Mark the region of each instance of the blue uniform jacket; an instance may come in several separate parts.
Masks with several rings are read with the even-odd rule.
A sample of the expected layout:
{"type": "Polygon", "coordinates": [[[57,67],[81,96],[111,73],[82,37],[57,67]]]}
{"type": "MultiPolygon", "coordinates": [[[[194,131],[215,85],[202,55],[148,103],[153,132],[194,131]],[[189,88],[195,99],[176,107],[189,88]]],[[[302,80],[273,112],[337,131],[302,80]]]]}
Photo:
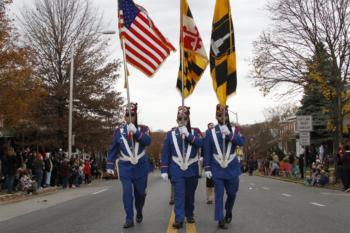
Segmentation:
{"type": "MultiPolygon", "coordinates": [[[[241,174],[240,164],[238,158],[234,158],[234,160],[229,163],[228,167],[222,168],[218,162],[217,162],[213,156],[213,154],[218,154],[213,138],[212,134],[211,129],[208,129],[205,134],[204,151],[204,165],[205,171],[211,171],[214,179],[215,178],[230,179],[241,174]]],[[[235,152],[236,146],[242,146],[245,142],[245,138],[239,133],[238,128],[235,128],[236,133],[225,136],[226,142],[225,146],[227,150],[228,142],[232,141],[232,145],[230,154],[233,154],[235,152]]],[[[215,131],[221,151],[223,151],[223,139],[222,134],[218,125],[215,126],[215,131]]]]}
{"type": "MultiPolygon", "coordinates": [[[[161,156],[161,173],[168,173],[171,178],[199,176],[198,161],[189,166],[187,170],[184,171],[180,169],[180,167],[173,161],[172,156],[177,156],[174,145],[172,137],[172,132],[174,129],[179,148],[182,153],[182,145],[183,141],[178,129],[179,128],[175,128],[167,133],[163,145],[161,156]]],[[[190,132],[189,136],[185,140],[185,155],[187,150],[188,145],[191,143],[192,147],[190,155],[190,159],[197,157],[198,150],[202,147],[203,141],[201,131],[197,128],[192,128],[194,132],[190,132]]]]}
{"type": "MultiPolygon", "coordinates": [[[[128,137],[127,126],[125,125],[120,127],[116,128],[113,137],[111,146],[108,153],[107,162],[107,169],[114,169],[115,165],[115,160],[119,157],[121,152],[127,156],[129,156],[122,140],[121,133],[127,141],[131,149],[132,145],[131,137],[129,140],[128,137]]],[[[119,177],[126,177],[137,178],[148,175],[149,169],[149,159],[147,155],[145,155],[140,159],[136,165],[131,164],[129,161],[124,161],[120,160],[118,164],[119,172],[119,177]]],[[[141,153],[145,148],[146,146],[150,145],[151,141],[149,134],[149,128],[146,126],[140,125],[136,133],[133,135],[134,143],[139,142],[139,149],[137,154],[141,153]]]]}

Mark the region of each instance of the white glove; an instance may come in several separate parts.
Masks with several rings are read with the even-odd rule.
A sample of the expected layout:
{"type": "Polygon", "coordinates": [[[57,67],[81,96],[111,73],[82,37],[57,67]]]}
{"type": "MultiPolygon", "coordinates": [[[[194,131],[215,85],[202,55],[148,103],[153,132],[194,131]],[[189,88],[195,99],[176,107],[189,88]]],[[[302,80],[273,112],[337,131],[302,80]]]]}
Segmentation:
{"type": "Polygon", "coordinates": [[[107,173],[110,174],[114,176],[114,170],[112,169],[107,169],[107,173]]]}
{"type": "Polygon", "coordinates": [[[205,171],[205,176],[209,179],[213,178],[212,177],[212,172],[210,171],[205,171]]]}
{"type": "Polygon", "coordinates": [[[189,134],[187,127],[185,126],[181,126],[180,128],[179,126],[179,131],[181,135],[185,135],[187,138],[189,134]]]}
{"type": "Polygon", "coordinates": [[[131,124],[128,124],[127,129],[129,130],[127,131],[133,134],[135,134],[137,130],[137,129],[133,123],[129,123],[131,124]]]}
{"type": "Polygon", "coordinates": [[[161,173],[161,176],[164,181],[168,181],[168,173],[161,173]]]}
{"type": "Polygon", "coordinates": [[[219,126],[220,128],[221,133],[225,135],[229,135],[230,133],[229,129],[228,129],[227,125],[221,125],[219,126]]]}

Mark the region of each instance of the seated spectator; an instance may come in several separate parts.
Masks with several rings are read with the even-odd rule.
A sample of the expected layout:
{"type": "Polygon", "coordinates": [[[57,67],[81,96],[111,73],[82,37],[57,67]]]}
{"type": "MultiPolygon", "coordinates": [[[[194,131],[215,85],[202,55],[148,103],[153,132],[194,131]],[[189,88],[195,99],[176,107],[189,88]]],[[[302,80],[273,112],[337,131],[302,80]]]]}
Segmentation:
{"type": "Polygon", "coordinates": [[[280,171],[280,175],[284,176],[289,177],[291,173],[291,166],[289,162],[288,161],[288,157],[286,157],[282,160],[284,161],[281,161],[279,167],[280,171]]]}
{"type": "Polygon", "coordinates": [[[319,186],[323,187],[329,183],[329,178],[324,170],[321,170],[320,174],[317,180],[316,185],[319,186]]]}
{"type": "Polygon", "coordinates": [[[37,190],[37,183],[33,180],[30,178],[29,173],[27,170],[28,169],[21,169],[19,172],[20,187],[21,189],[29,194],[30,193],[36,194],[37,190]]]}
{"type": "Polygon", "coordinates": [[[280,168],[279,167],[278,162],[274,161],[272,161],[271,170],[271,174],[269,175],[275,176],[279,175],[280,168]]]}

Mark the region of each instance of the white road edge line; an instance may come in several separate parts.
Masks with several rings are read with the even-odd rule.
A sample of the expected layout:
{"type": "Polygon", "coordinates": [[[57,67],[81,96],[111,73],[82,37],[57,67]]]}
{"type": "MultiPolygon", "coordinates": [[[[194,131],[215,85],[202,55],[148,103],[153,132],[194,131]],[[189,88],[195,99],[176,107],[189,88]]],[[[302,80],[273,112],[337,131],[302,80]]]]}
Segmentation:
{"type": "Polygon", "coordinates": [[[287,197],[292,197],[292,195],[286,193],[282,193],[281,195],[287,197]]]}
{"type": "Polygon", "coordinates": [[[96,195],[103,192],[108,190],[109,189],[104,189],[93,193],[91,194],[96,195]]]}
{"type": "Polygon", "coordinates": [[[325,207],[325,205],[318,203],[314,202],[310,202],[310,204],[321,207],[325,207]]]}

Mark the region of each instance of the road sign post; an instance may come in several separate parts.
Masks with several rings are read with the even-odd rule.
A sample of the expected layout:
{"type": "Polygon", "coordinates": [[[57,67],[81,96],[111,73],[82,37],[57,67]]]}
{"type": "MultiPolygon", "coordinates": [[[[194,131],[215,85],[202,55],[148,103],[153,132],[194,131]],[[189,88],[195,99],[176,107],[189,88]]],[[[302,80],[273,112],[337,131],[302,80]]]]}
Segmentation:
{"type": "Polygon", "coordinates": [[[296,131],[299,133],[299,142],[301,146],[309,146],[310,144],[310,133],[313,129],[312,115],[302,115],[296,117],[297,121],[296,131]]]}
{"type": "Polygon", "coordinates": [[[295,129],[299,132],[309,132],[313,130],[312,123],[312,116],[310,115],[303,115],[301,116],[297,116],[297,129],[295,129]]]}

